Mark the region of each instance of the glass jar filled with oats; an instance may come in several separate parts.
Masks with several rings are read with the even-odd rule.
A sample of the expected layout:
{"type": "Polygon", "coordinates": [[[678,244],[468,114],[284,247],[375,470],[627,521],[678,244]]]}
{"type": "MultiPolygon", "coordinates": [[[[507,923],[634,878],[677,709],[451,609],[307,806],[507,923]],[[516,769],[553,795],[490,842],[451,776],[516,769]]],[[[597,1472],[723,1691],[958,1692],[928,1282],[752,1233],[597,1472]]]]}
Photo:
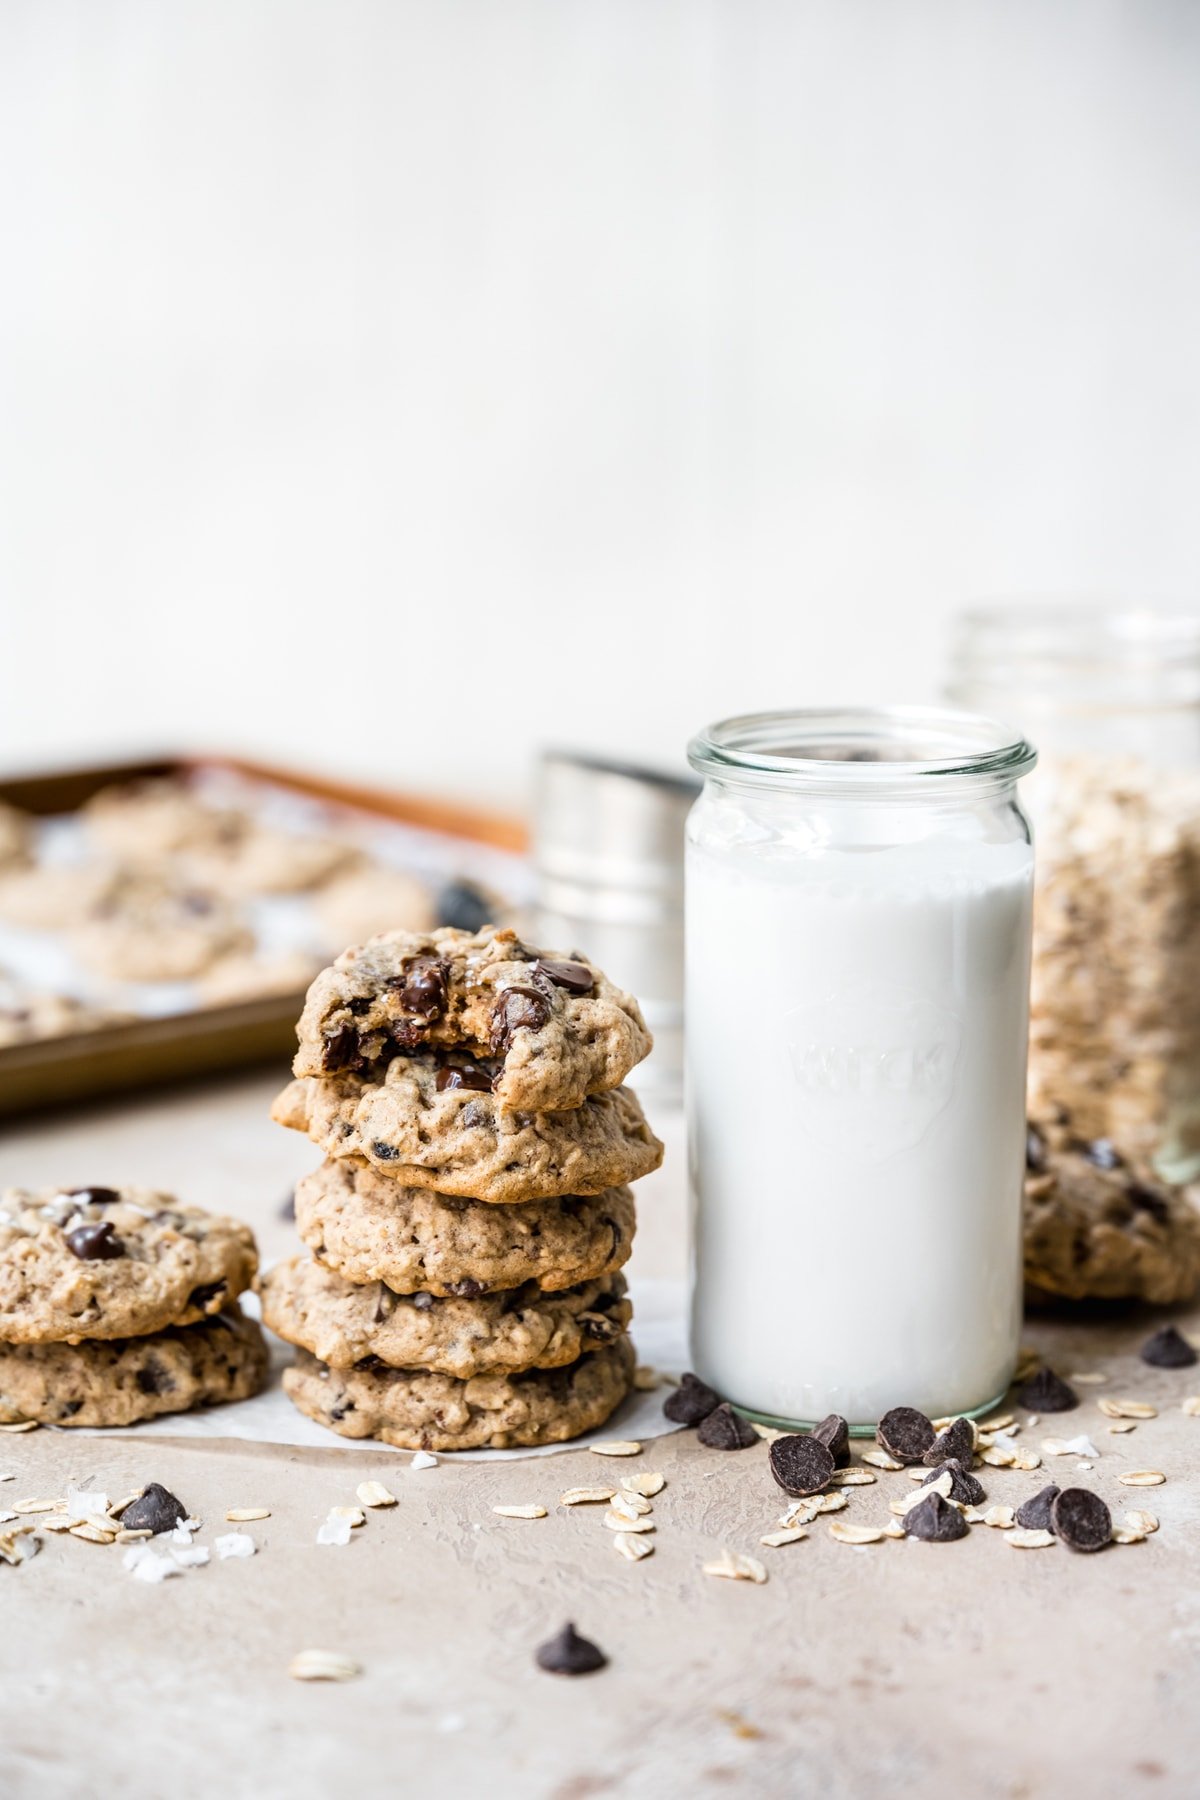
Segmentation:
{"type": "Polygon", "coordinates": [[[957,620],[948,693],[960,706],[1004,710],[1038,741],[1043,760],[1027,791],[1038,840],[1032,990],[1029,1104],[1033,1118],[1063,1118],[1080,1140],[1104,1142],[1135,1164],[1152,1165],[1169,1180],[1193,1180],[1200,1172],[1200,617],[1089,605],[1039,607],[1013,604],[974,608],[957,620]]]}

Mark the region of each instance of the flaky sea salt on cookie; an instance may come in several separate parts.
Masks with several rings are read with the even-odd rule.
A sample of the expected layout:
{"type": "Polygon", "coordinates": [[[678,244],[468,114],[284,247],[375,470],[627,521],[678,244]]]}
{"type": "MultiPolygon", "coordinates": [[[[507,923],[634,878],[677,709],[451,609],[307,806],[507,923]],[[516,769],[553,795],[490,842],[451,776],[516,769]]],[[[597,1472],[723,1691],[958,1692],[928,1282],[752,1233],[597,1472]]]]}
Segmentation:
{"type": "Polygon", "coordinates": [[[147,1189],[91,1187],[64,1191],[9,1189],[0,1194],[0,1342],[40,1344],[132,1337],[198,1321],[219,1311],[250,1285],[258,1266],[251,1229],[237,1221],[179,1204],[172,1196],[147,1189]]]}
{"type": "Polygon", "coordinates": [[[504,1106],[537,1112],[576,1108],[588,1095],[614,1089],[650,1050],[652,1041],[635,999],[614,986],[596,967],[577,957],[528,949],[512,931],[488,927],[476,934],[447,928],[428,933],[392,931],[347,951],[313,983],[298,1027],[297,1075],[321,1076],[351,1073],[374,1079],[396,1055],[425,1048],[462,1053],[485,1072],[492,1090],[504,1106]]]}

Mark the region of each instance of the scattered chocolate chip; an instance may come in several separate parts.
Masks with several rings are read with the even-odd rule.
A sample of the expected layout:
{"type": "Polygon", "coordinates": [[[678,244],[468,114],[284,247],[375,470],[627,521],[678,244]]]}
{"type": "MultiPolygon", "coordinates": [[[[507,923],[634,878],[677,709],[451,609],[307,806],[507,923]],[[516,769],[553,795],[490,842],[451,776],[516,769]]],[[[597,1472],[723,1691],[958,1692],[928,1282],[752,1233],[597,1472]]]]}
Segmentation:
{"type": "Polygon", "coordinates": [[[1086,1143],[1081,1150],[1086,1159],[1099,1169],[1111,1172],[1122,1166],[1123,1159],[1110,1140],[1102,1138],[1086,1143]]]}
{"type": "Polygon", "coordinates": [[[1141,1359],[1150,1366],[1170,1369],[1194,1366],[1198,1359],[1196,1350],[1173,1325],[1167,1325],[1155,1332],[1142,1346],[1139,1353],[1141,1359]]]}
{"type": "Polygon", "coordinates": [[[835,1470],[834,1457],[827,1445],[811,1434],[791,1434],[776,1439],[769,1448],[769,1465],[776,1483],[792,1497],[804,1497],[821,1492],[828,1484],[835,1470]]]}
{"type": "Polygon", "coordinates": [[[187,1308],[209,1309],[213,1302],[224,1297],[227,1290],[227,1282],[222,1279],[212,1282],[198,1285],[188,1296],[187,1308]]]}
{"type": "Polygon", "coordinates": [[[437,956],[423,953],[406,960],[399,981],[390,984],[399,988],[399,1000],[404,1009],[424,1020],[431,1021],[439,1017],[445,1010],[447,998],[447,976],[445,966],[437,956]]]}
{"type": "Polygon", "coordinates": [[[965,1537],[970,1529],[967,1521],[958,1508],[939,1494],[934,1493],[911,1508],[904,1516],[902,1522],[907,1535],[929,1542],[951,1541],[965,1537]]]}
{"type": "Polygon", "coordinates": [[[948,1471],[951,1476],[950,1498],[963,1504],[976,1505],[982,1504],[986,1497],[985,1490],[978,1479],[960,1459],[950,1458],[938,1466],[931,1468],[921,1486],[926,1486],[948,1471]]]}
{"type": "Polygon", "coordinates": [[[120,1200],[120,1192],[108,1187],[82,1187],[67,1191],[67,1197],[77,1200],[81,1206],[92,1205],[99,1207],[105,1207],[118,1204],[120,1200]]]}
{"type": "Polygon", "coordinates": [[[476,1066],[456,1066],[439,1068],[436,1080],[436,1088],[439,1092],[464,1089],[475,1091],[492,1092],[492,1082],[486,1072],[476,1066]]]}
{"type": "Polygon", "coordinates": [[[493,1006],[490,1031],[491,1048],[496,1054],[507,1053],[516,1029],[539,1030],[550,1016],[550,1007],[545,995],[536,988],[520,985],[513,985],[500,991],[493,1006]]]}
{"type": "Polygon", "coordinates": [[[1096,1493],[1077,1487],[1061,1490],[1051,1506],[1052,1530],[1070,1550],[1093,1553],[1108,1544],[1112,1535],[1112,1517],[1107,1505],[1096,1493]]]}
{"type": "Polygon", "coordinates": [[[678,1386],[667,1397],[663,1405],[664,1416],[674,1423],[690,1427],[697,1426],[722,1403],[718,1394],[692,1372],[685,1372],[678,1386]]]}
{"type": "Polygon", "coordinates": [[[576,996],[590,994],[596,985],[593,971],[586,964],[576,961],[539,959],[533,965],[533,974],[546,977],[551,983],[576,996]]]}
{"type": "Polygon", "coordinates": [[[1026,1168],[1028,1172],[1037,1173],[1044,1171],[1047,1162],[1045,1142],[1040,1133],[1035,1127],[1029,1125],[1027,1129],[1026,1152],[1026,1168]]]}
{"type": "Polygon", "coordinates": [[[1062,1491],[1057,1484],[1051,1483],[1023,1503],[1015,1512],[1015,1523],[1023,1529],[1044,1529],[1054,1531],[1052,1516],[1053,1503],[1062,1491]]]}
{"type": "Polygon", "coordinates": [[[848,1423],[842,1415],[830,1414],[812,1429],[811,1435],[828,1448],[834,1460],[835,1467],[839,1468],[847,1466],[850,1460],[850,1444],[848,1423]]]}
{"type": "Polygon", "coordinates": [[[574,1676],[597,1671],[607,1665],[608,1659],[598,1646],[577,1633],[572,1622],[568,1622],[556,1635],[537,1647],[535,1654],[537,1665],[548,1672],[574,1676]]]}
{"type": "Polygon", "coordinates": [[[177,1497],[160,1484],[152,1482],[147,1486],[142,1495],[132,1501],[120,1515],[122,1530],[147,1530],[156,1535],[169,1530],[189,1516],[187,1510],[177,1497]]]}
{"type": "Polygon", "coordinates": [[[381,1140],[375,1140],[371,1146],[371,1154],[381,1161],[388,1162],[399,1160],[400,1151],[394,1146],[386,1143],[381,1140]]]}
{"type": "Polygon", "coordinates": [[[324,1037],[322,1048],[322,1068],[331,1072],[356,1068],[361,1065],[358,1034],[353,1026],[344,1025],[324,1037]]]}
{"type": "Polygon", "coordinates": [[[879,1422],[876,1434],[877,1441],[884,1450],[896,1460],[908,1465],[919,1464],[933,1444],[936,1435],[931,1421],[917,1409],[901,1406],[889,1410],[879,1422]]]}
{"type": "Polygon", "coordinates": [[[697,1432],[698,1440],[707,1447],[726,1451],[741,1450],[759,1442],[758,1436],[751,1425],[727,1403],[721,1403],[701,1421],[697,1432]]]}
{"type": "Polygon", "coordinates": [[[135,1381],[139,1391],[149,1396],[156,1396],[172,1392],[176,1386],[174,1378],[164,1364],[150,1352],[135,1373],[135,1381]]]}
{"type": "Polygon", "coordinates": [[[465,880],[455,880],[447,883],[441,888],[435,899],[435,912],[438,925],[473,932],[481,930],[491,921],[492,905],[477,887],[465,880]]]}
{"type": "Polygon", "coordinates": [[[111,1222],[105,1221],[99,1223],[83,1225],[66,1234],[66,1243],[71,1252],[81,1260],[113,1260],[125,1255],[125,1245],[117,1235],[111,1222]]]}
{"type": "Polygon", "coordinates": [[[1043,1413],[1063,1412],[1075,1409],[1079,1404],[1078,1396],[1072,1388],[1049,1367],[1043,1366],[1017,1390],[1016,1398],[1019,1404],[1027,1410],[1043,1413]]]}
{"type": "Polygon", "coordinates": [[[970,1421],[964,1418],[958,1418],[936,1436],[933,1443],[922,1459],[925,1465],[934,1466],[956,1458],[968,1471],[972,1465],[975,1443],[975,1434],[970,1421]]]}

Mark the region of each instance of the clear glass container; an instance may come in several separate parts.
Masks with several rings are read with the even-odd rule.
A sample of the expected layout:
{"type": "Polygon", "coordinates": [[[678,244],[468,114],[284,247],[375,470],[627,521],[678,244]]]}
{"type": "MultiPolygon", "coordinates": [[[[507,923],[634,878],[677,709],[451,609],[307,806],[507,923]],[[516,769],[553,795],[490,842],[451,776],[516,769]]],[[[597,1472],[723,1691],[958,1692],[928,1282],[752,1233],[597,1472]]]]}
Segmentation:
{"type": "Polygon", "coordinates": [[[738,1407],[768,1422],[798,1427],[836,1411],[865,1432],[893,1405],[916,1405],[931,1416],[982,1411],[1006,1390],[1017,1354],[1022,1294],[1021,1224],[1033,846],[1015,784],[1036,762],[1032,746],[1005,728],[966,713],[905,709],[788,712],[726,720],[693,739],[688,756],[706,784],[689,818],[686,881],[686,1044],[689,1168],[693,1217],[692,1356],[698,1373],[738,1407]]]}
{"type": "Polygon", "coordinates": [[[1107,1139],[1127,1161],[1179,1182],[1200,1176],[1200,619],[1179,614],[1089,605],[1014,604],[972,608],[955,625],[948,693],[957,703],[984,708],[1000,706],[1038,739],[1043,761],[1026,797],[1038,828],[1029,1097],[1034,1119],[1059,1119],[1081,1140],[1107,1139]]]}

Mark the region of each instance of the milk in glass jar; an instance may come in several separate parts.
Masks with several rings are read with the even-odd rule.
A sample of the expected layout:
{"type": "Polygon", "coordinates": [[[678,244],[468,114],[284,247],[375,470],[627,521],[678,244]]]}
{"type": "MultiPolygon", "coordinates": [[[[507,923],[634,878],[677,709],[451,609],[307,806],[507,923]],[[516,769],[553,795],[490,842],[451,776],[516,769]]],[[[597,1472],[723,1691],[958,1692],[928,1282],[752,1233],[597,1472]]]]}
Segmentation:
{"type": "Polygon", "coordinates": [[[689,818],[686,909],[686,1042],[690,1182],[693,1214],[692,1355],[697,1372],[730,1402],[768,1422],[802,1426],[835,1411],[865,1430],[896,1404],[937,1416],[981,1411],[1003,1394],[1016,1364],[1022,1293],[1021,1231],[1033,850],[1015,786],[1037,755],[1021,736],[967,712],[901,709],[775,713],[726,720],[693,739],[688,756],[706,784],[689,818]]]}

